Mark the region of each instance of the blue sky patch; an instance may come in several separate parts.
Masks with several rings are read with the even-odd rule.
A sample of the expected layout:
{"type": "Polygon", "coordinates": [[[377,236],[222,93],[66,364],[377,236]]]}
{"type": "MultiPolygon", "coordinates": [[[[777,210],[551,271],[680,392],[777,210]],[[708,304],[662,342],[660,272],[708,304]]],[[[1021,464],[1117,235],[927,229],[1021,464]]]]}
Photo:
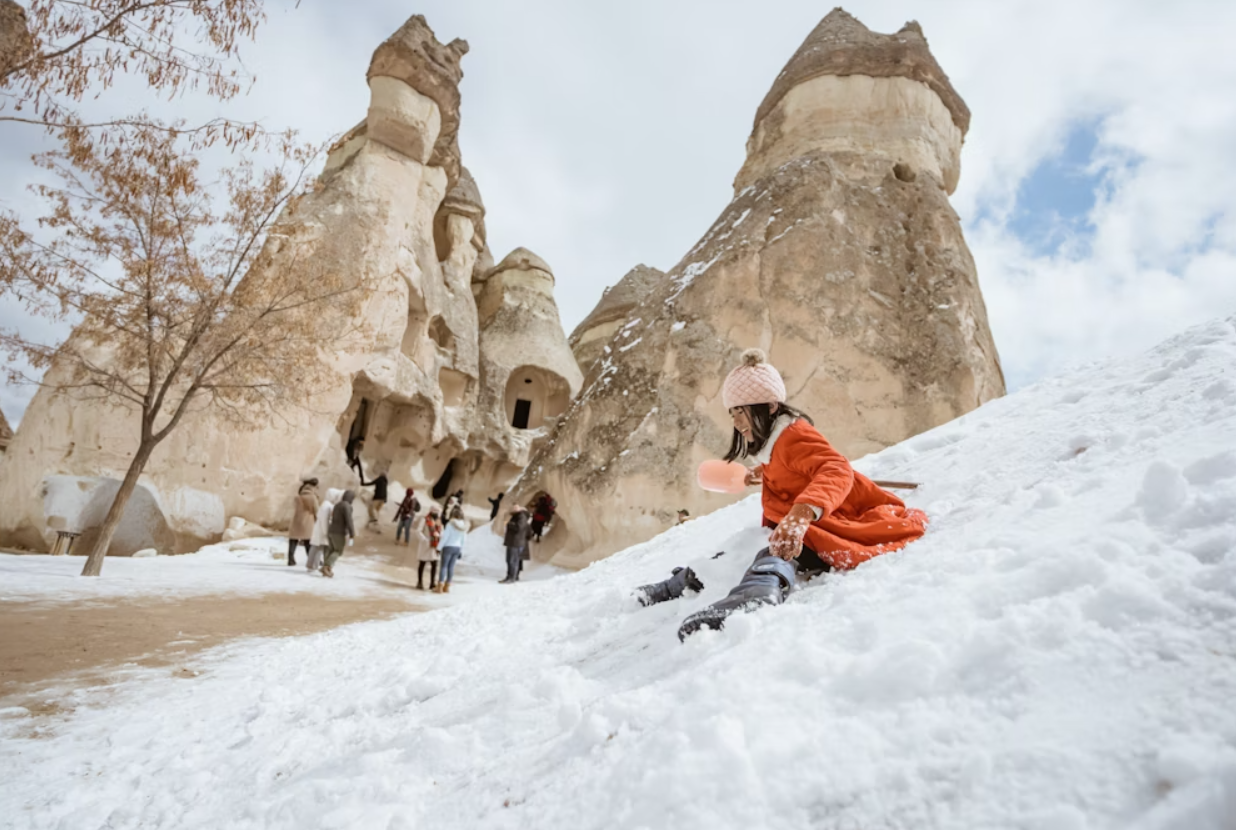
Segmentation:
{"type": "Polygon", "coordinates": [[[1065,242],[1082,240],[1083,245],[1093,228],[1087,217],[1095,204],[1104,178],[1104,170],[1089,170],[1098,141],[1097,130],[1100,122],[1092,121],[1073,125],[1061,151],[1043,160],[1021,184],[1008,226],[1031,250],[1040,255],[1057,254],[1065,242]]]}

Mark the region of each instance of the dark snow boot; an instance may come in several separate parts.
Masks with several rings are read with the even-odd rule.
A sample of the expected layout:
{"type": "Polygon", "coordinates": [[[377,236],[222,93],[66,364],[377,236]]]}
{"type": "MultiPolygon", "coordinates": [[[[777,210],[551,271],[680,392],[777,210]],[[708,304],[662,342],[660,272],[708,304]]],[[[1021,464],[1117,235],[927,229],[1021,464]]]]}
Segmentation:
{"type": "Polygon", "coordinates": [[[643,586],[637,589],[637,595],[641,605],[648,606],[678,598],[688,589],[697,592],[704,590],[704,585],[691,568],[678,567],[673,569],[671,577],[661,582],[643,586]]]}
{"type": "Polygon", "coordinates": [[[724,598],[687,618],[679,628],[679,639],[685,641],[686,637],[704,627],[720,629],[728,615],[741,610],[751,610],[759,606],[781,604],[794,588],[796,583],[796,569],[795,564],[770,555],[766,548],[759,554],[738,585],[724,598]]]}

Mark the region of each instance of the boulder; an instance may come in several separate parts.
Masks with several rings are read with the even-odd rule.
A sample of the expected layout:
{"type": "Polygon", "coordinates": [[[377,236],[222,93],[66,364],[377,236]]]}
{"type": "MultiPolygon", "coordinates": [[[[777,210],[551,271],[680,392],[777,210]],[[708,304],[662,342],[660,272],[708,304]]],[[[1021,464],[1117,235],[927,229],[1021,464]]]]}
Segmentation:
{"type": "Polygon", "coordinates": [[[231,518],[226,529],[222,535],[222,541],[231,542],[244,539],[276,537],[282,535],[278,532],[248,521],[242,517],[237,516],[231,518]]]}

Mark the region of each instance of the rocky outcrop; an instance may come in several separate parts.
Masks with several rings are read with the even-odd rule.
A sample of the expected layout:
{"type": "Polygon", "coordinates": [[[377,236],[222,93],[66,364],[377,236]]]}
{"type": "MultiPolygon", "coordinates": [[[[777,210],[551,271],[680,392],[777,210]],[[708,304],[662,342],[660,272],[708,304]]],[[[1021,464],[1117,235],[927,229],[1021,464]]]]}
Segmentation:
{"type": "Polygon", "coordinates": [[[0,411],[0,453],[6,450],[12,438],[13,434],[12,430],[5,417],[2,411],[0,411]]]}
{"type": "Polygon", "coordinates": [[[371,131],[375,140],[386,143],[411,157],[445,170],[450,186],[454,186],[460,175],[460,155],[458,144],[461,99],[458,86],[463,76],[460,59],[470,50],[467,42],[457,38],[447,45],[439,43],[422,15],[415,15],[374,51],[367,75],[372,97],[384,99],[378,110],[393,116],[371,119],[371,131]],[[436,135],[429,148],[416,146],[432,133],[422,121],[423,103],[406,93],[408,89],[435,102],[438,121],[436,135]]]}
{"type": "Polygon", "coordinates": [[[0,0],[0,76],[7,72],[10,68],[26,59],[31,47],[31,40],[24,8],[13,0],[0,0]]]}
{"type": "Polygon", "coordinates": [[[930,53],[919,25],[911,22],[893,36],[874,33],[839,7],[824,18],[784,68],[759,108],[747,149],[747,160],[734,182],[738,191],[810,151],[825,151],[840,161],[851,155],[850,165],[893,158],[906,167],[906,175],[929,175],[952,193],[960,177],[960,150],[971,114],[930,53]]]}
{"type": "Polygon", "coordinates": [[[521,502],[543,488],[558,499],[558,524],[534,554],[565,566],[581,566],[670,527],[680,507],[698,516],[734,499],[698,490],[694,474],[700,461],[724,454],[732,429],[720,397],[722,381],[746,347],[762,347],[785,377],[790,402],[811,414],[831,441],[853,459],[962,415],[1005,391],[974,266],[947,193],[955,186],[966,111],[913,23],[892,36],[873,34],[843,11],[827,16],[783,71],[758,115],[732,202],[698,243],[615,328],[581,393],[511,495],[521,502]]]}
{"type": "MultiPolygon", "coordinates": [[[[126,528],[118,553],[149,547],[184,550],[221,537],[230,519],[268,527],[286,527],[300,478],[315,475],[324,488],[359,486],[344,454],[350,439],[365,438],[361,459],[368,478],[387,469],[393,501],[405,486],[416,487],[423,502],[463,489],[467,508],[477,520],[489,518],[488,497],[509,486],[582,383],[554,304],[550,266],[521,248],[494,269],[485,236],[485,211],[476,182],[459,161],[454,135],[459,119],[459,59],[467,49],[461,40],[442,46],[419,15],[377,49],[368,75],[371,95],[367,118],[333,146],[316,189],[282,217],[261,256],[262,268],[291,269],[310,259],[323,270],[346,269],[377,285],[361,314],[367,337],[325,357],[334,375],[309,408],[290,407],[250,432],[238,429],[210,412],[190,415],[155,452],[141,480],[141,513],[126,528]]],[[[71,531],[94,522],[94,506],[128,467],[138,431],[134,413],[42,389],[34,399],[0,468],[0,542],[46,550],[48,511],[55,509],[71,531]],[[75,486],[85,495],[67,498],[75,486]]]]}
{"type": "Polygon", "coordinates": [[[665,276],[664,272],[641,263],[627,273],[615,286],[606,288],[600,301],[591,313],[573,331],[568,340],[581,371],[586,373],[603,353],[614,334],[626,321],[630,313],[665,276]]]}

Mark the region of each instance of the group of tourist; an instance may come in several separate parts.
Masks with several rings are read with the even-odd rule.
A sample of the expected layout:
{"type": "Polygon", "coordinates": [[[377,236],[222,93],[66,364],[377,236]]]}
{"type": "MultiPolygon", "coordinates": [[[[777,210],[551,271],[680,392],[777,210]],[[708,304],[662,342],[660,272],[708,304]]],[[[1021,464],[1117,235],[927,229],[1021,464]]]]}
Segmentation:
{"type": "MultiPolygon", "coordinates": [[[[318,497],[318,478],[309,478],[302,482],[294,502],[293,517],[289,531],[288,566],[296,565],[295,549],[303,544],[307,555],[306,568],[333,578],[335,564],[346,548],[354,543],[356,532],[352,516],[356,490],[328,489],[325,500],[318,497]]],[[[448,497],[441,511],[432,505],[421,523],[417,541],[417,589],[441,593],[449,592],[470,526],[463,513],[464,490],[458,490],[448,497]],[[429,572],[428,587],[425,583],[426,568],[429,572]]],[[[507,554],[507,574],[502,583],[517,582],[525,560],[530,558],[528,543],[533,540],[539,542],[552,526],[558,504],[549,493],[540,490],[526,506],[518,505],[512,509],[504,537],[507,554]]],[[[367,505],[368,527],[378,529],[382,512],[388,500],[389,480],[385,468],[367,482],[360,456],[365,440],[358,437],[349,441],[346,450],[348,464],[357,474],[361,487],[373,487],[373,494],[367,505]]],[[[407,488],[394,513],[395,545],[412,546],[414,529],[422,506],[412,488],[407,488]]],[[[497,517],[505,492],[489,499],[491,521],[497,517]]]]}
{"type": "Polygon", "coordinates": [[[295,551],[302,544],[305,549],[307,570],[320,572],[324,577],[334,577],[333,566],[343,553],[345,547],[353,543],[355,532],[352,516],[352,504],[356,495],[353,490],[328,489],[325,499],[320,499],[317,490],[319,482],[315,477],[303,481],[294,502],[293,518],[289,530],[287,566],[296,565],[295,551]]]}
{"type": "MultiPolygon", "coordinates": [[[[462,556],[464,544],[470,525],[464,517],[462,504],[463,490],[449,496],[441,515],[437,508],[431,508],[422,525],[423,542],[418,547],[417,590],[425,590],[424,573],[427,565],[430,572],[428,590],[437,593],[448,593],[453,580],[455,565],[462,556]]],[[[403,545],[411,545],[411,528],[420,507],[412,488],[408,488],[396,517],[399,522],[395,539],[398,544],[402,531],[403,545]]]]}

